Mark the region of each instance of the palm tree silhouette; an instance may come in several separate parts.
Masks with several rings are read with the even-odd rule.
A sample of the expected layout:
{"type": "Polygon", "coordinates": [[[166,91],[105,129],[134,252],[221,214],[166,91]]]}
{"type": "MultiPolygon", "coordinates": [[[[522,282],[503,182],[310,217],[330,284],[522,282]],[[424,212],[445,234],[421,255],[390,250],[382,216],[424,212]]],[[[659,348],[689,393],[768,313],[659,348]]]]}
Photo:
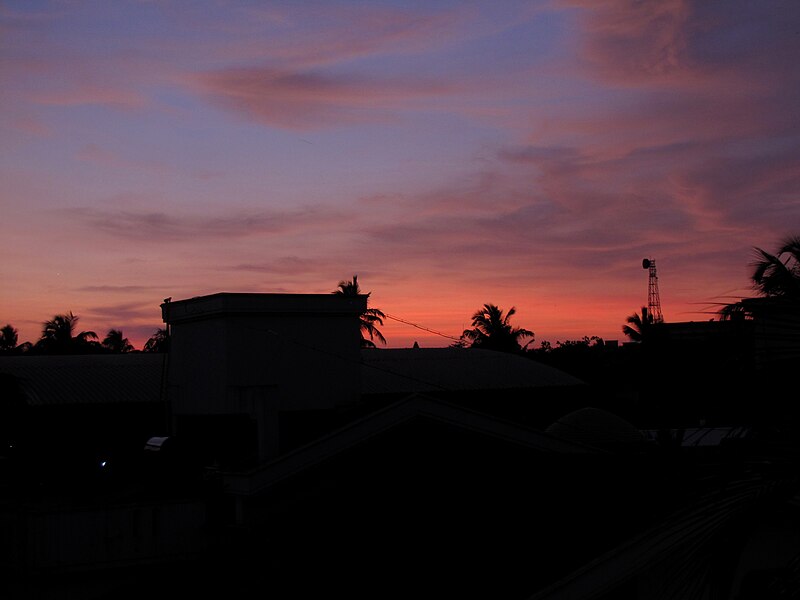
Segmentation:
{"type": "Polygon", "coordinates": [[[13,351],[17,348],[18,338],[18,331],[10,324],[5,324],[0,331],[0,352],[9,353],[13,351]]]}
{"type": "Polygon", "coordinates": [[[760,248],[754,248],[758,258],[753,264],[755,269],[751,277],[755,289],[763,296],[773,297],[777,296],[790,298],[795,301],[800,300],[800,236],[793,236],[785,239],[777,254],[773,255],[760,248]]]}
{"type": "Polygon", "coordinates": [[[74,332],[79,318],[70,311],[68,314],[55,315],[52,319],[43,323],[42,336],[35,346],[37,350],[45,353],[66,354],[89,352],[93,350],[99,345],[96,341],[98,337],[94,331],[83,331],[74,336],[74,332]]]}
{"type": "MultiPolygon", "coordinates": [[[[763,298],[767,298],[791,305],[800,305],[800,236],[790,236],[784,239],[776,254],[772,254],[758,247],[753,248],[755,258],[751,265],[754,269],[751,278],[752,288],[763,298]]],[[[751,299],[745,299],[723,306],[719,312],[721,319],[726,320],[751,316],[753,311],[759,305],[751,299]]]]}
{"type": "Polygon", "coordinates": [[[132,352],[134,348],[127,338],[124,337],[122,331],[115,329],[110,329],[102,342],[102,346],[113,353],[127,353],[132,352]]]}
{"type": "Polygon", "coordinates": [[[622,326],[623,333],[629,337],[631,341],[638,342],[644,341],[648,336],[651,327],[655,322],[653,316],[646,307],[641,307],[641,315],[637,313],[630,315],[626,318],[627,325],[622,326]]]}
{"type": "MultiPolygon", "coordinates": [[[[386,340],[376,325],[383,325],[383,320],[386,316],[380,309],[374,308],[367,308],[360,316],[361,346],[365,348],[375,348],[375,344],[373,340],[378,339],[381,343],[386,344],[386,340]]],[[[358,283],[357,275],[354,275],[351,281],[345,280],[340,281],[336,290],[331,293],[335,294],[349,296],[353,296],[364,295],[368,298],[372,292],[363,293],[358,283]]]]}
{"type": "Polygon", "coordinates": [[[169,345],[169,338],[167,329],[163,328],[159,328],[146,342],[143,347],[143,352],[167,352],[169,345]]]}
{"type": "Polygon", "coordinates": [[[473,329],[464,330],[461,337],[465,342],[469,342],[471,347],[495,350],[507,352],[520,352],[533,342],[534,335],[533,331],[527,329],[514,327],[510,324],[511,317],[517,312],[513,306],[504,315],[502,309],[495,305],[487,303],[473,314],[472,323],[473,329]],[[524,346],[519,342],[526,337],[532,338],[524,346]]]}

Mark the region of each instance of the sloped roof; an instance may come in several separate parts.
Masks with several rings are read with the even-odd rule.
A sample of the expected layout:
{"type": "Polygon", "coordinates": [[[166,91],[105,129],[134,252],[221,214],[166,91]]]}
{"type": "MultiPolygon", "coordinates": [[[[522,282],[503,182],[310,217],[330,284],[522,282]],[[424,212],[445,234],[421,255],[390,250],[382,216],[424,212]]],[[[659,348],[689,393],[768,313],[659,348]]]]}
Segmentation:
{"type": "Polygon", "coordinates": [[[584,455],[600,453],[604,451],[575,442],[560,439],[546,433],[423,395],[415,394],[376,411],[306,445],[281,456],[273,461],[244,472],[225,474],[225,484],[229,493],[246,495],[256,493],[284,479],[302,471],[398,425],[419,417],[436,421],[546,453],[584,455]]]}
{"type": "MultiPolygon", "coordinates": [[[[582,566],[562,579],[530,596],[527,600],[587,600],[600,598],[625,581],[651,568],[671,575],[664,580],[664,589],[660,590],[660,598],[706,598],[705,589],[696,584],[707,577],[707,563],[697,557],[709,555],[718,548],[722,533],[731,533],[731,524],[744,519],[746,524],[755,512],[763,509],[765,500],[771,497],[781,497],[787,487],[796,488],[793,478],[777,479],[759,473],[742,475],[704,493],[692,503],[678,509],[663,520],[659,520],[650,528],[582,566]]],[[[746,525],[734,532],[745,536],[752,525],[746,525]]]]}
{"type": "MultiPolygon", "coordinates": [[[[749,436],[752,432],[752,427],[748,426],[724,426],[720,427],[710,427],[686,428],[682,430],[670,429],[669,431],[674,440],[680,434],[680,445],[684,447],[697,447],[718,446],[729,441],[741,440],[749,436]]],[[[659,430],[643,430],[642,433],[648,440],[658,441],[659,430]]]]}
{"type": "Polygon", "coordinates": [[[583,385],[583,381],[555,368],[521,356],[491,350],[452,348],[406,348],[400,349],[366,349],[362,351],[362,390],[364,394],[404,393],[425,393],[451,391],[512,389],[583,385]]]}
{"type": "Polygon", "coordinates": [[[166,355],[158,353],[136,353],[132,354],[98,355],[51,355],[30,357],[26,356],[0,357],[0,376],[7,375],[15,378],[29,405],[35,406],[84,404],[160,402],[163,367],[166,355]]]}
{"type": "MultiPolygon", "coordinates": [[[[582,385],[582,381],[557,369],[520,356],[488,350],[449,348],[371,349],[362,351],[362,394],[391,394],[402,395],[448,391],[481,391],[582,385]]],[[[0,376],[6,374],[15,378],[30,405],[92,404],[138,402],[156,402],[161,400],[161,387],[166,355],[159,353],[131,353],[131,354],[11,356],[0,357],[0,376]]]]}
{"type": "Polygon", "coordinates": [[[608,411],[592,407],[584,407],[563,416],[546,428],[546,432],[562,439],[599,447],[617,446],[623,444],[642,444],[648,442],[648,438],[633,425],[626,420],[608,411]]]}

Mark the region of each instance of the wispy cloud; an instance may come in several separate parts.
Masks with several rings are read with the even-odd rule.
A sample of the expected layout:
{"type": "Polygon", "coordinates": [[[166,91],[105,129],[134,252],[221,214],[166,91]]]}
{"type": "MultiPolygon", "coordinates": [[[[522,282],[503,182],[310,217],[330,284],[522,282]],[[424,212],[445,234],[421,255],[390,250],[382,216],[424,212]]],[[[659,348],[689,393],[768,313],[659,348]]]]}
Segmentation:
{"type": "Polygon", "coordinates": [[[259,263],[242,263],[224,267],[224,268],[239,271],[273,275],[292,276],[306,276],[310,274],[320,274],[328,272],[337,262],[316,257],[284,256],[272,260],[259,263]]]}
{"type": "Polygon", "coordinates": [[[99,304],[90,304],[80,312],[82,323],[91,324],[91,328],[98,336],[102,340],[110,329],[118,329],[129,339],[136,349],[142,349],[147,339],[155,333],[157,329],[164,327],[160,309],[160,299],[156,299],[151,302],[138,302],[99,304]]]}
{"type": "Polygon", "coordinates": [[[77,291],[84,292],[105,294],[109,293],[116,294],[127,294],[152,291],[162,289],[162,287],[154,286],[130,285],[91,285],[77,288],[77,291]]]}
{"type": "Polygon", "coordinates": [[[154,212],[123,211],[111,212],[88,208],[74,209],[67,213],[85,224],[95,231],[121,239],[156,242],[171,242],[202,239],[231,238],[265,234],[284,233],[301,229],[305,231],[327,227],[346,218],[343,213],[324,208],[309,207],[290,211],[252,211],[216,216],[154,212]]]}
{"type": "Polygon", "coordinates": [[[800,98],[800,45],[796,44],[800,6],[725,2],[611,0],[599,2],[566,0],[562,5],[579,9],[574,12],[582,60],[570,73],[606,97],[606,102],[572,100],[549,108],[530,131],[529,144],[501,149],[498,158],[528,173],[535,183],[535,190],[575,227],[586,225],[580,239],[611,238],[631,242],[663,239],[672,253],[683,253],[687,242],[704,249],[758,228],[769,229],[780,217],[791,218],[797,211],[788,199],[796,187],[800,153],[796,131],[800,98]]]}
{"type": "Polygon", "coordinates": [[[51,136],[53,132],[53,128],[40,119],[34,117],[22,116],[15,118],[13,116],[9,118],[9,123],[10,127],[20,132],[34,136],[41,137],[46,137],[51,136]]]}
{"type": "Polygon", "coordinates": [[[580,7],[581,47],[586,72],[600,79],[627,86],[677,86],[684,89],[703,88],[726,82],[757,89],[764,78],[779,73],[797,72],[792,55],[797,58],[796,27],[800,13],[800,8],[796,3],[768,2],[753,3],[746,0],[664,0],[652,1],[630,0],[607,0],[596,2],[585,0],[565,0],[564,5],[580,7]]]}
{"type": "Polygon", "coordinates": [[[186,168],[171,164],[167,161],[150,159],[146,160],[129,158],[114,150],[96,144],[90,143],[81,147],[75,155],[78,160],[93,164],[106,169],[120,169],[136,171],[145,171],[160,175],[182,175],[204,181],[223,177],[224,173],[220,169],[200,168],[186,168]]]}
{"type": "Polygon", "coordinates": [[[97,144],[92,143],[85,145],[79,149],[76,155],[77,159],[83,161],[96,164],[105,168],[128,168],[132,167],[137,168],[145,167],[149,169],[155,169],[161,171],[166,171],[165,167],[161,164],[155,161],[148,163],[133,161],[124,158],[116,151],[104,148],[97,144]]]}
{"type": "MultiPolygon", "coordinates": [[[[339,4],[307,2],[286,7],[243,5],[225,8],[225,18],[221,19],[205,6],[199,7],[190,20],[193,29],[207,32],[201,45],[194,48],[219,62],[240,63],[267,62],[295,70],[306,70],[369,58],[420,53],[452,42],[466,20],[475,15],[469,7],[419,9],[339,4]]],[[[183,51],[193,47],[191,42],[174,40],[161,43],[168,52],[183,51]]],[[[187,22],[186,11],[183,6],[173,17],[179,23],[187,22]]]]}
{"type": "Polygon", "coordinates": [[[128,110],[143,108],[148,103],[148,99],[136,90],[110,87],[107,82],[103,84],[88,84],[64,89],[38,93],[33,96],[33,102],[44,105],[57,106],[76,106],[99,105],[128,110]]]}
{"type": "Polygon", "coordinates": [[[453,87],[438,81],[398,77],[382,79],[366,76],[349,76],[327,74],[318,72],[295,72],[266,67],[262,68],[233,68],[202,74],[197,77],[197,87],[216,103],[245,117],[267,125],[296,130],[304,130],[347,125],[397,120],[397,111],[425,107],[420,101],[454,92],[453,87]]]}
{"type": "Polygon", "coordinates": [[[96,322],[101,321],[105,323],[112,322],[118,323],[118,325],[108,325],[111,327],[118,327],[127,322],[135,322],[142,319],[151,318],[158,313],[158,306],[148,305],[140,303],[127,302],[129,303],[120,303],[89,306],[88,311],[86,315],[81,315],[82,319],[96,322]]]}
{"type": "Polygon", "coordinates": [[[568,1],[564,4],[581,7],[585,15],[582,20],[584,37],[582,57],[586,65],[596,76],[624,84],[647,83],[671,84],[676,77],[685,77],[691,66],[688,50],[688,37],[694,24],[690,22],[691,4],[690,0],[661,0],[651,1],[629,0],[609,0],[594,2],[583,0],[568,1]]]}
{"type": "Polygon", "coordinates": [[[369,61],[390,61],[455,44],[467,35],[468,24],[479,17],[474,8],[436,9],[338,6],[334,8],[323,3],[304,5],[277,15],[274,9],[243,8],[240,15],[249,14],[249,21],[237,20],[237,42],[214,50],[218,62],[227,61],[230,66],[205,70],[181,79],[182,83],[219,106],[266,125],[288,129],[305,130],[363,123],[385,122],[397,119],[400,111],[424,108],[426,100],[455,93],[457,86],[437,78],[427,78],[399,65],[399,69],[381,67],[377,76],[369,61]]]}

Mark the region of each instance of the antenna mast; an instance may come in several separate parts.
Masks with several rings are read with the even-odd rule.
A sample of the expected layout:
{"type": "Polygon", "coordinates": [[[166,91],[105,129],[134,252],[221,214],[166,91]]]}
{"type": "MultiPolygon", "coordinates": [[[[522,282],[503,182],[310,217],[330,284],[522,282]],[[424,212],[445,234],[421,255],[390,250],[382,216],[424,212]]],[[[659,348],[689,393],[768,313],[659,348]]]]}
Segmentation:
{"type": "Polygon", "coordinates": [[[642,267],[649,270],[648,297],[648,309],[653,318],[653,323],[659,323],[663,322],[663,318],[658,288],[658,276],[657,276],[655,259],[644,258],[642,262],[642,267]]]}

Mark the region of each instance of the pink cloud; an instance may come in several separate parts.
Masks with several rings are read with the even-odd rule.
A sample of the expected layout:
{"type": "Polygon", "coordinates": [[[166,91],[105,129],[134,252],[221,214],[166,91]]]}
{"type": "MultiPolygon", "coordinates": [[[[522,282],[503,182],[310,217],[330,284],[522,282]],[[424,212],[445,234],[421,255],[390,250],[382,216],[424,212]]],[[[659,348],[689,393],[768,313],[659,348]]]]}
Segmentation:
{"type": "Polygon", "coordinates": [[[147,98],[135,90],[113,87],[107,84],[87,84],[78,86],[72,86],[67,89],[37,93],[33,97],[33,101],[41,105],[62,106],[103,105],[128,110],[142,108],[148,103],[147,98]]]}
{"type": "MultiPolygon", "coordinates": [[[[311,36],[291,37],[270,50],[269,57],[296,66],[310,66],[330,64],[380,54],[418,52],[441,44],[462,19],[462,15],[452,11],[435,14],[377,7],[338,7],[334,10],[325,6],[314,9],[314,15],[326,25],[311,36]]],[[[307,14],[293,20],[306,22],[307,14]]]]}
{"type": "Polygon", "coordinates": [[[121,159],[118,154],[112,151],[102,148],[96,144],[87,144],[80,149],[76,156],[80,160],[90,162],[106,167],[117,167],[125,163],[121,159]]]}
{"type": "MultiPolygon", "coordinates": [[[[151,317],[157,312],[157,308],[160,303],[161,299],[155,299],[155,294],[152,306],[139,302],[132,302],[100,305],[96,305],[88,308],[84,319],[84,314],[80,317],[85,320],[91,319],[93,322],[101,321],[109,327],[118,327],[127,322],[134,322],[140,319],[151,317]],[[117,326],[109,323],[117,322],[117,326]]],[[[101,335],[101,331],[97,331],[98,335],[101,335]]]]}
{"type": "MultiPolygon", "coordinates": [[[[241,63],[265,62],[294,70],[303,70],[376,56],[416,53],[451,42],[473,11],[463,8],[429,11],[360,5],[356,6],[303,3],[291,7],[255,6],[231,6],[223,21],[201,6],[187,20],[187,7],[176,8],[169,14],[180,24],[191,23],[193,30],[204,31],[207,35],[195,50],[216,59],[241,63]]],[[[160,47],[171,53],[193,48],[191,41],[183,40],[162,42],[160,47]]]]}
{"type": "Polygon", "coordinates": [[[577,20],[583,73],[597,80],[622,86],[681,89],[716,90],[727,87],[731,92],[762,87],[771,88],[776,76],[797,77],[796,61],[800,54],[796,40],[796,24],[800,14],[800,6],[791,3],[751,2],[744,0],[697,1],[693,0],[564,0],[563,5],[579,8],[577,20]]]}
{"type": "Polygon", "coordinates": [[[369,77],[349,76],[335,76],[311,72],[294,72],[265,68],[234,68],[202,74],[197,77],[195,86],[219,105],[264,124],[290,129],[302,130],[368,122],[379,122],[394,119],[394,111],[413,108],[418,101],[454,92],[451,87],[436,81],[397,78],[384,80],[369,77]]]}
{"type": "Polygon", "coordinates": [[[34,8],[26,11],[13,9],[6,6],[0,6],[0,32],[5,33],[22,32],[26,32],[31,28],[41,23],[45,23],[56,19],[63,14],[63,9],[57,12],[50,10],[38,10],[34,8]]]}
{"type": "Polygon", "coordinates": [[[183,215],[174,213],[125,211],[111,212],[85,208],[69,210],[69,215],[78,219],[95,231],[130,240],[156,242],[192,241],[201,238],[207,239],[243,237],[260,234],[274,234],[300,230],[307,231],[319,228],[326,228],[333,224],[347,220],[347,216],[339,212],[317,207],[307,207],[289,211],[253,211],[236,214],[230,213],[223,216],[183,215]]]}
{"type": "Polygon", "coordinates": [[[708,248],[755,230],[764,231],[797,214],[796,201],[791,199],[797,188],[800,151],[795,138],[800,100],[800,50],[791,24],[800,16],[800,8],[783,5],[784,14],[767,4],[666,1],[565,2],[578,8],[584,62],[576,73],[607,92],[607,102],[571,102],[549,109],[529,136],[530,145],[502,150],[498,158],[532,175],[538,193],[560,211],[575,218],[579,230],[583,215],[591,215],[592,223],[586,222],[589,239],[598,238],[597,231],[631,244],[646,238],[664,244],[672,254],[684,256],[687,243],[701,254],[708,248]]]}
{"type": "Polygon", "coordinates": [[[161,289],[161,288],[154,286],[130,285],[92,285],[79,288],[78,291],[85,292],[107,294],[127,294],[153,291],[161,289]]]}
{"type": "Polygon", "coordinates": [[[608,0],[595,2],[582,0],[575,0],[565,4],[582,7],[584,14],[580,21],[583,26],[584,42],[582,50],[582,59],[595,76],[621,83],[641,82],[669,84],[677,77],[685,77],[689,59],[687,52],[687,27],[691,13],[690,0],[608,0]]]}
{"type": "Polygon", "coordinates": [[[107,169],[123,169],[141,171],[148,171],[160,175],[170,175],[181,174],[204,181],[224,177],[224,172],[216,169],[198,168],[184,168],[169,164],[162,160],[140,160],[127,158],[116,152],[92,143],[84,145],[76,154],[76,159],[107,169]]]}
{"type": "Polygon", "coordinates": [[[268,275],[289,276],[303,276],[314,275],[321,276],[328,273],[338,262],[317,257],[304,257],[292,255],[279,257],[272,260],[259,263],[246,263],[227,266],[223,268],[246,272],[250,272],[268,275]]]}
{"type": "Polygon", "coordinates": [[[272,9],[268,11],[269,36],[265,34],[258,21],[250,33],[245,24],[237,23],[238,34],[245,40],[215,50],[216,58],[239,62],[242,66],[211,70],[179,79],[181,84],[211,100],[216,105],[267,125],[296,130],[305,130],[344,125],[393,121],[401,111],[430,108],[437,98],[454,94],[461,89],[457,85],[444,83],[440,80],[407,75],[379,76],[369,75],[346,63],[356,63],[359,59],[414,54],[463,39],[465,23],[476,16],[472,8],[433,12],[390,9],[379,7],[338,7],[334,10],[323,4],[294,10],[277,20],[272,9]],[[257,39],[249,40],[257,32],[257,39]]]}
{"type": "Polygon", "coordinates": [[[39,137],[47,137],[53,134],[53,129],[48,124],[41,120],[33,117],[22,117],[18,118],[12,118],[11,125],[14,129],[23,133],[39,137]]]}
{"type": "Polygon", "coordinates": [[[177,170],[160,161],[148,160],[134,160],[126,158],[116,152],[92,143],[84,145],[75,155],[78,160],[95,165],[100,168],[106,171],[125,169],[123,170],[146,171],[160,175],[174,174],[177,170]]]}
{"type": "Polygon", "coordinates": [[[770,149],[745,155],[725,158],[718,156],[708,158],[677,176],[676,183],[684,190],[690,190],[696,202],[712,212],[719,219],[732,226],[747,223],[751,228],[764,227],[778,223],[800,223],[800,205],[797,195],[800,184],[800,147],[796,146],[788,151],[780,152],[770,149]]]}
{"type": "Polygon", "coordinates": [[[80,314],[82,326],[89,327],[97,334],[101,341],[111,328],[120,330],[123,334],[137,350],[141,350],[146,342],[155,332],[158,328],[165,327],[162,320],[160,306],[163,296],[154,292],[151,300],[138,302],[99,304],[89,305],[80,314]]]}

